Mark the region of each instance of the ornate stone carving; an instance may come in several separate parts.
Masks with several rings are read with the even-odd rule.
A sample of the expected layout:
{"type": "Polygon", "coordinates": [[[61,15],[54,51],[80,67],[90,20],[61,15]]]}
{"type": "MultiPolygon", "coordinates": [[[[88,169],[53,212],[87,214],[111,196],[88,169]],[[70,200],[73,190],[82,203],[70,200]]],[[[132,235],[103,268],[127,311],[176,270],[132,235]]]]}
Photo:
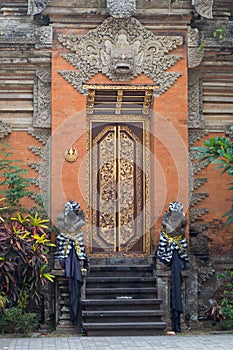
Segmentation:
{"type": "Polygon", "coordinates": [[[226,136],[232,139],[233,139],[233,129],[231,125],[230,126],[226,126],[226,128],[225,132],[226,136]]]}
{"type": "Polygon", "coordinates": [[[33,125],[34,127],[49,128],[51,125],[51,74],[49,70],[38,68],[36,71],[34,86],[34,102],[33,125]]]}
{"type": "Polygon", "coordinates": [[[202,80],[200,74],[195,71],[189,70],[189,87],[188,94],[189,112],[189,116],[188,125],[190,129],[204,129],[204,119],[202,109],[202,80]]]}
{"type": "Polygon", "coordinates": [[[197,178],[195,179],[194,180],[194,189],[196,189],[200,188],[203,184],[207,182],[209,180],[206,178],[197,178]]]}
{"type": "Polygon", "coordinates": [[[213,4],[214,0],[192,0],[193,3],[196,11],[202,16],[206,18],[213,18],[212,11],[213,4]]]}
{"type": "Polygon", "coordinates": [[[28,15],[33,15],[41,13],[47,6],[50,1],[51,0],[28,0],[28,15]]]}
{"type": "Polygon", "coordinates": [[[197,203],[202,201],[210,195],[207,193],[192,193],[190,204],[190,206],[195,206],[197,203]]]}
{"type": "Polygon", "coordinates": [[[12,129],[10,124],[8,123],[6,123],[0,120],[0,138],[3,138],[12,132],[12,129]]]}
{"type": "Polygon", "coordinates": [[[195,220],[199,218],[205,214],[209,211],[207,208],[190,208],[190,220],[191,222],[195,222],[195,220]]]}
{"type": "Polygon", "coordinates": [[[36,171],[37,171],[39,176],[36,178],[32,179],[32,183],[33,183],[40,188],[40,192],[38,195],[34,195],[33,198],[36,201],[41,204],[41,200],[42,201],[45,209],[49,216],[49,212],[50,184],[50,144],[49,142],[50,130],[42,129],[35,129],[31,128],[27,131],[37,139],[45,145],[41,147],[29,146],[29,148],[33,153],[41,158],[41,162],[32,162],[28,163],[28,167],[29,166],[36,171]]]}
{"type": "Polygon", "coordinates": [[[199,291],[203,290],[202,289],[202,284],[210,279],[211,277],[215,272],[215,270],[212,264],[212,262],[210,259],[207,263],[198,259],[198,273],[199,291]]]}
{"type": "Polygon", "coordinates": [[[209,226],[208,224],[199,223],[195,222],[191,222],[190,225],[190,231],[196,232],[195,233],[196,235],[202,232],[206,232],[208,230],[209,226]]]}
{"type": "Polygon", "coordinates": [[[2,25],[0,35],[0,43],[8,44],[13,45],[11,44],[17,45],[26,44],[33,45],[37,48],[52,47],[52,27],[46,26],[36,27],[38,26],[25,24],[20,25],[10,24],[10,26],[8,21],[2,25]]]}
{"type": "Polygon", "coordinates": [[[189,146],[191,146],[197,141],[201,140],[207,133],[207,132],[203,130],[204,131],[196,130],[189,130],[189,146]]]}
{"type": "Polygon", "coordinates": [[[136,10],[136,0],[107,0],[107,9],[110,16],[122,18],[130,17],[130,16],[134,15],[134,14],[136,10]]]}
{"type": "Polygon", "coordinates": [[[204,56],[204,44],[202,43],[203,44],[200,43],[199,32],[197,28],[191,28],[189,25],[188,30],[188,64],[189,68],[193,68],[199,65],[200,65],[201,62],[204,56]]]}
{"type": "Polygon", "coordinates": [[[52,47],[52,27],[48,26],[42,26],[36,28],[36,43],[35,47],[37,48],[41,48],[48,47],[48,48],[52,47]]]}
{"type": "Polygon", "coordinates": [[[196,154],[197,156],[198,151],[194,150],[195,149],[190,149],[189,151],[189,155],[190,159],[192,162],[192,169],[194,174],[196,174],[206,167],[207,165],[206,166],[203,162],[201,163],[198,162],[198,159],[196,159],[196,154]]]}
{"type": "Polygon", "coordinates": [[[51,129],[46,129],[42,128],[40,129],[36,128],[36,129],[30,127],[29,129],[28,127],[28,134],[32,135],[34,137],[38,140],[45,145],[48,141],[48,137],[49,138],[51,133],[50,130],[51,129]]]}
{"type": "Polygon", "coordinates": [[[35,35],[35,27],[31,25],[30,26],[26,24],[19,25],[11,24],[10,25],[8,21],[7,22],[2,24],[1,26],[0,39],[0,43],[15,44],[34,44],[36,40],[35,35]]]}
{"type": "Polygon", "coordinates": [[[64,46],[75,53],[61,55],[71,64],[79,70],[77,71],[60,71],[59,73],[75,88],[82,93],[86,93],[82,87],[88,80],[99,72],[101,72],[106,75],[113,81],[121,81],[128,82],[140,74],[144,73],[153,81],[161,87],[155,91],[155,94],[160,94],[167,90],[182,74],[178,72],[164,72],[182,58],[182,56],[174,55],[167,55],[167,53],[183,43],[183,38],[180,36],[156,36],[150,31],[143,27],[139,21],[134,18],[122,19],[112,17],[107,19],[97,28],[89,31],[86,35],[81,36],[73,35],[59,35],[58,40],[64,46]]]}

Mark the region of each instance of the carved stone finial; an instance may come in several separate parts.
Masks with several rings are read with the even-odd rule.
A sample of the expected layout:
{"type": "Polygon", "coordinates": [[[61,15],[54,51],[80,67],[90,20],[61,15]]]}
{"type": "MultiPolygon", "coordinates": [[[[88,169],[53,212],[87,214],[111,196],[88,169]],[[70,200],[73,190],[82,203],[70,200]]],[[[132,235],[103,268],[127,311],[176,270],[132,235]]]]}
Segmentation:
{"type": "Polygon", "coordinates": [[[122,18],[126,18],[131,16],[134,15],[134,14],[136,10],[136,0],[107,0],[107,9],[110,15],[114,17],[122,18]]]}
{"type": "Polygon", "coordinates": [[[47,6],[50,1],[51,0],[28,0],[28,15],[35,15],[41,13],[47,6]]]}
{"type": "Polygon", "coordinates": [[[206,18],[213,18],[212,11],[213,4],[214,0],[193,0],[193,3],[196,11],[202,16],[206,18]]]}

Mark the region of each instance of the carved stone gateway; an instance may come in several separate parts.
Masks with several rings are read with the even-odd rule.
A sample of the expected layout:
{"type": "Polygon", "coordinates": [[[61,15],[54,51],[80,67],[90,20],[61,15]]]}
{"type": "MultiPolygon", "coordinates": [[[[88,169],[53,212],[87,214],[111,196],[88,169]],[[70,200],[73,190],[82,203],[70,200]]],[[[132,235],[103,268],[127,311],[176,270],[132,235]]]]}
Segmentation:
{"type": "Polygon", "coordinates": [[[153,82],[159,85],[159,89],[156,90],[156,94],[162,94],[181,76],[181,72],[166,72],[167,69],[175,65],[183,56],[177,55],[168,55],[167,53],[183,43],[183,36],[169,36],[155,35],[144,27],[139,21],[134,18],[115,18],[111,17],[104,21],[100,26],[84,35],[59,35],[58,39],[61,44],[74,53],[61,55],[79,71],[62,71],[59,72],[69,83],[81,93],[85,93],[82,85],[99,72],[109,77],[112,81],[129,82],[135,77],[143,73],[149,77],[153,82]]]}

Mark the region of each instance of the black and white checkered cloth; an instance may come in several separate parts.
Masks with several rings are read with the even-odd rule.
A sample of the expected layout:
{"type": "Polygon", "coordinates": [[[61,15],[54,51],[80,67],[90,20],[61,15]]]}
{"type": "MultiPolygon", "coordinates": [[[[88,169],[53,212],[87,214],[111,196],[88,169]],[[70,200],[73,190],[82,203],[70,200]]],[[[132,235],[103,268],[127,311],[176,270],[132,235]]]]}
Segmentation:
{"type": "Polygon", "coordinates": [[[160,238],[157,252],[157,256],[160,261],[167,265],[170,265],[173,254],[173,251],[176,250],[181,259],[188,261],[187,250],[187,245],[188,247],[187,241],[185,237],[181,235],[172,237],[162,230],[160,233],[160,238]]]}
{"type": "Polygon", "coordinates": [[[80,232],[75,235],[75,234],[64,233],[60,233],[57,237],[57,250],[55,253],[55,257],[58,258],[66,258],[68,257],[73,246],[74,246],[79,260],[84,260],[87,258],[86,255],[85,250],[83,233],[81,232],[80,232]]]}

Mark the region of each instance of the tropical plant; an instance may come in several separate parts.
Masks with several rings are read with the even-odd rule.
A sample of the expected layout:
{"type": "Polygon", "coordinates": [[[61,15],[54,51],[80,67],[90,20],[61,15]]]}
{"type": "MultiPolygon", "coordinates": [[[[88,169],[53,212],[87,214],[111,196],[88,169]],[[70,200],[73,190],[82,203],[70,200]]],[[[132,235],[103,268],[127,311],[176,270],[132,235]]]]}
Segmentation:
{"type": "Polygon", "coordinates": [[[49,249],[54,245],[50,240],[46,232],[47,226],[45,223],[49,220],[43,220],[37,215],[33,216],[29,214],[24,216],[18,213],[17,217],[11,218],[11,223],[3,222],[0,226],[0,292],[4,292],[12,305],[17,305],[18,300],[21,300],[21,304],[25,304],[28,300],[26,296],[30,294],[30,300],[38,304],[41,299],[41,287],[49,281],[53,281],[54,276],[47,272],[49,249]]]}
{"type": "Polygon", "coordinates": [[[0,181],[1,189],[0,193],[4,198],[9,216],[18,211],[25,211],[21,203],[23,198],[33,195],[33,191],[29,190],[31,184],[31,180],[25,177],[28,171],[20,160],[11,160],[12,153],[8,151],[9,147],[8,145],[1,142],[0,149],[0,181]]]}
{"type": "Polygon", "coordinates": [[[217,275],[217,278],[220,282],[220,284],[213,296],[214,298],[209,301],[211,306],[206,312],[207,318],[213,321],[213,327],[223,330],[229,329],[233,329],[233,272],[229,267],[222,272],[217,275]]]}
{"type": "Polygon", "coordinates": [[[13,307],[9,309],[5,309],[3,313],[1,314],[0,315],[0,328],[2,333],[24,333],[26,334],[38,328],[37,314],[35,313],[28,312],[26,313],[22,313],[21,309],[18,307],[13,307]]]}
{"type": "MultiPolygon", "coordinates": [[[[233,176],[233,142],[227,137],[221,136],[223,137],[213,137],[203,142],[205,147],[194,147],[194,150],[198,150],[198,154],[196,155],[196,159],[199,159],[198,163],[201,163],[206,166],[207,166],[211,163],[216,165],[215,169],[217,170],[221,169],[222,170],[221,174],[227,173],[229,176],[233,176]]],[[[229,218],[226,221],[226,225],[229,225],[233,220],[233,203],[231,209],[222,215],[229,218]]],[[[233,190],[233,183],[230,183],[229,190],[233,190]]],[[[233,127],[230,128],[233,129],[233,127]]]]}
{"type": "Polygon", "coordinates": [[[224,311],[224,313],[227,319],[231,321],[231,325],[233,325],[233,271],[228,268],[227,268],[224,272],[218,275],[218,277],[221,281],[223,286],[224,286],[223,297],[221,301],[221,304],[224,311]]]}
{"type": "Polygon", "coordinates": [[[5,309],[7,302],[7,298],[6,298],[4,293],[0,293],[0,313],[5,309]]]}

